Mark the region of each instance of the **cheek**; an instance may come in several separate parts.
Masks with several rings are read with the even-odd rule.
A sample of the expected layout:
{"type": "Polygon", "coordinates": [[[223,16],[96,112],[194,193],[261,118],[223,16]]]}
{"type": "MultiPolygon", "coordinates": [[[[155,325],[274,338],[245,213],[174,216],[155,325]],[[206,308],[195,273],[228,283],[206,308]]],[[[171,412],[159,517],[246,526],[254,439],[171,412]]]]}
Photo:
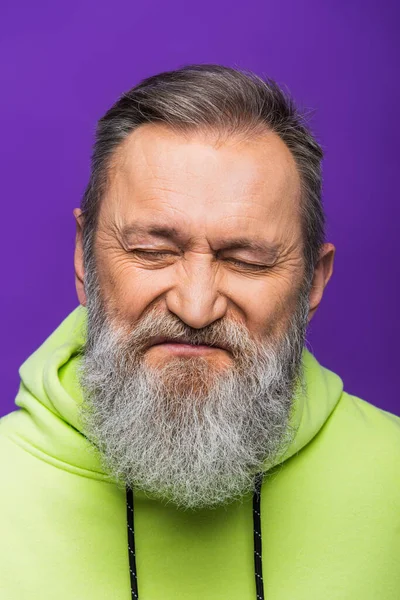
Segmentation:
{"type": "Polygon", "coordinates": [[[99,270],[99,277],[103,295],[106,303],[114,315],[123,319],[135,320],[139,318],[149,305],[152,302],[165,291],[169,277],[162,270],[148,270],[140,269],[134,266],[128,261],[111,261],[106,264],[104,262],[99,270]]]}
{"type": "Polygon", "coordinates": [[[235,305],[239,307],[244,314],[248,328],[253,334],[268,335],[284,325],[291,310],[294,298],[293,289],[288,286],[287,280],[278,280],[271,277],[263,280],[245,280],[232,282],[230,288],[231,289],[230,296],[235,305]]]}

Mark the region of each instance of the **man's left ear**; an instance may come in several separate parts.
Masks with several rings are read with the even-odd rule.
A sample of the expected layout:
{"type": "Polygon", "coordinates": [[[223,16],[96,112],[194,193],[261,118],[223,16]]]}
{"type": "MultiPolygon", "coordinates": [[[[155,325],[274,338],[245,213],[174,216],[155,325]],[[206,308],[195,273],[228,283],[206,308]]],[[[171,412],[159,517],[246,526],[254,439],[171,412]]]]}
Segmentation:
{"type": "Polygon", "coordinates": [[[309,300],[310,309],[309,310],[308,321],[310,321],[314,315],[322,299],[324,290],[330,279],[333,272],[333,266],[336,249],[334,245],[330,243],[324,243],[321,249],[319,259],[315,268],[309,300]]]}
{"type": "Polygon", "coordinates": [[[84,271],[83,248],[83,216],[82,211],[78,208],[76,208],[72,211],[76,221],[76,230],[75,247],[74,258],[75,280],[76,290],[79,302],[82,306],[86,306],[86,294],[84,286],[84,271]]]}

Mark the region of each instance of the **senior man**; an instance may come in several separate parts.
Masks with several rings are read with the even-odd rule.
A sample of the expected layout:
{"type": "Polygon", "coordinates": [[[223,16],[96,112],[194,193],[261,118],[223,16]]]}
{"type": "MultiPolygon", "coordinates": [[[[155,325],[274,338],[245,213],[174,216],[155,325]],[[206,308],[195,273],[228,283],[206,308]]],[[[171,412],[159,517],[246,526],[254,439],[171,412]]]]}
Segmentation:
{"type": "Polygon", "coordinates": [[[75,268],[79,306],[22,366],[17,410],[0,421],[2,465],[0,595],[3,599],[224,600],[398,600],[400,596],[400,468],[400,419],[344,392],[340,377],[322,366],[305,347],[307,325],[317,309],[333,270],[335,246],[325,242],[321,187],[321,150],[293,102],[274,81],[220,66],[196,65],[150,77],[122,96],[98,123],[90,180],[80,208],[74,210],[77,226],[75,268]]]}

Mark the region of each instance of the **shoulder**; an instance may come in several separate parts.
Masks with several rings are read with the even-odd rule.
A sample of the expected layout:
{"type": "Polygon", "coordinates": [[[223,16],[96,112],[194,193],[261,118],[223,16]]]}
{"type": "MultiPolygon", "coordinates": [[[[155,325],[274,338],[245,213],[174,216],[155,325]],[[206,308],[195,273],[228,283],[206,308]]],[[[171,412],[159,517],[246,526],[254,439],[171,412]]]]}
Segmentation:
{"type": "Polygon", "coordinates": [[[366,481],[374,481],[376,485],[381,485],[385,488],[391,487],[396,493],[400,493],[400,418],[373,405],[368,402],[350,394],[344,391],[338,404],[323,428],[326,432],[324,436],[329,450],[339,461],[345,470],[353,473],[355,481],[364,474],[366,481]]]}
{"type": "Polygon", "coordinates": [[[400,450],[400,417],[383,410],[360,398],[350,394],[343,392],[341,399],[336,408],[335,413],[337,419],[340,420],[342,426],[361,439],[367,438],[372,445],[378,444],[387,447],[393,446],[393,450],[400,450]]]}

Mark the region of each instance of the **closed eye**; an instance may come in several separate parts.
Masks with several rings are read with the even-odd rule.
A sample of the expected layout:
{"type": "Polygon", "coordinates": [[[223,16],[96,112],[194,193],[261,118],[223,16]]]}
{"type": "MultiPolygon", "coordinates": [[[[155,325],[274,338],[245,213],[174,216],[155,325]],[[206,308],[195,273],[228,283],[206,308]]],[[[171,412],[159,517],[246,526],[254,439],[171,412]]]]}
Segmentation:
{"type": "Polygon", "coordinates": [[[255,271],[265,271],[269,269],[269,267],[265,265],[250,263],[231,258],[227,258],[229,259],[225,259],[225,261],[230,263],[239,268],[244,269],[255,271]]]}
{"type": "Polygon", "coordinates": [[[152,251],[135,249],[131,251],[132,253],[144,258],[164,258],[168,256],[173,256],[174,254],[173,252],[167,251],[152,251]]]}
{"type": "MultiPolygon", "coordinates": [[[[141,258],[149,260],[156,259],[163,259],[174,256],[177,254],[171,251],[155,251],[136,249],[131,251],[133,255],[134,254],[141,258]]],[[[271,267],[264,265],[249,263],[232,258],[225,258],[224,261],[230,263],[235,267],[239,269],[251,271],[266,271],[271,267]]]]}

